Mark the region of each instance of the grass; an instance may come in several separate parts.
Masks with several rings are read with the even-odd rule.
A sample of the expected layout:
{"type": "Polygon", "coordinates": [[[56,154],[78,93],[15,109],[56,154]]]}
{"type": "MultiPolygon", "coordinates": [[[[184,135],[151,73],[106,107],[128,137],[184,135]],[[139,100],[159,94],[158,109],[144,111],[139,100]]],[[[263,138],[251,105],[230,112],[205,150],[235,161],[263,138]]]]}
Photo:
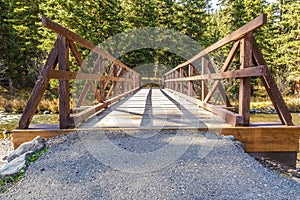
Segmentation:
{"type": "MultiPolygon", "coordinates": [[[[0,111],[2,111],[6,113],[15,113],[17,114],[22,113],[26,105],[27,101],[19,97],[16,97],[12,99],[6,98],[2,96],[0,96],[0,111]]],[[[49,100],[51,99],[42,99],[38,107],[37,111],[38,113],[42,113],[45,111],[50,111],[53,113],[58,113],[59,109],[59,100],[57,99],[49,100]]]]}
{"type": "MultiPolygon", "coordinates": [[[[253,109],[264,109],[267,107],[275,108],[274,107],[272,103],[271,100],[270,100],[266,98],[253,98],[251,99],[250,108],[253,109]]],[[[295,112],[300,112],[300,98],[293,96],[287,96],[283,98],[289,110],[294,113],[295,112]]]]}
{"type": "MultiPolygon", "coordinates": [[[[0,193],[4,193],[6,191],[11,187],[21,180],[22,178],[25,174],[25,169],[22,169],[19,173],[13,176],[9,176],[3,179],[0,179],[0,193]]],[[[40,157],[48,151],[48,148],[46,148],[40,151],[35,153],[28,158],[26,164],[27,168],[30,165],[40,157]]]]}

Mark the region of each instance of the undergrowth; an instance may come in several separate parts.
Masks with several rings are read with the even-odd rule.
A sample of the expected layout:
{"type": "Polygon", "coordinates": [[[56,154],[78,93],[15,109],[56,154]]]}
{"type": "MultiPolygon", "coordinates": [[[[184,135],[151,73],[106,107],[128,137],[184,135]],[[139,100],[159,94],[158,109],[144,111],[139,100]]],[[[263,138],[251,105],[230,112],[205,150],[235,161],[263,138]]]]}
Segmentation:
{"type": "MultiPolygon", "coordinates": [[[[22,169],[18,174],[11,176],[5,177],[4,179],[0,179],[0,193],[4,193],[6,191],[11,187],[20,181],[25,174],[25,169],[22,169]]],[[[40,157],[48,151],[48,148],[46,148],[33,154],[27,158],[26,167],[26,168],[29,166],[40,157]]]]}

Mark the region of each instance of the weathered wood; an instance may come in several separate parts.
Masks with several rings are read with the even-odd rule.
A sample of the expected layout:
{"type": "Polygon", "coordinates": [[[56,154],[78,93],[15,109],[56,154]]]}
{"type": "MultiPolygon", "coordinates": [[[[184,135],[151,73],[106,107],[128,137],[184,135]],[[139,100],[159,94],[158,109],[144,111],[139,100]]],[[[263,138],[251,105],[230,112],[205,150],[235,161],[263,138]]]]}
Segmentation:
{"type": "MultiPolygon", "coordinates": [[[[229,53],[228,57],[226,59],[224,64],[223,65],[223,66],[220,71],[221,73],[226,71],[229,68],[230,64],[232,61],[239,47],[240,43],[238,40],[237,42],[235,42],[230,52],[229,53]]],[[[215,81],[212,87],[208,93],[204,100],[204,102],[208,102],[217,88],[218,86],[219,88],[220,80],[216,80],[218,81],[215,81]]]]}
{"type": "MultiPolygon", "coordinates": [[[[69,80],[65,80],[61,79],[59,81],[59,121],[60,129],[67,129],[68,127],[68,119],[70,115],[70,85],[69,80]]],[[[64,37],[59,35],[58,40],[58,60],[59,70],[65,71],[69,71],[69,45],[68,40],[64,37]]]]}
{"type": "Polygon", "coordinates": [[[206,103],[205,103],[202,101],[179,92],[170,89],[166,89],[173,93],[184,98],[184,99],[188,100],[209,111],[217,115],[226,121],[226,123],[230,124],[234,126],[242,125],[243,121],[243,116],[227,110],[216,106],[212,104],[206,103]]]}
{"type": "Polygon", "coordinates": [[[42,22],[43,26],[52,30],[60,35],[61,35],[69,39],[69,40],[77,42],[77,43],[86,48],[103,56],[111,61],[115,64],[118,65],[123,68],[134,73],[138,73],[124,64],[119,60],[115,58],[111,55],[106,52],[88,41],[84,39],[77,34],[64,27],[57,23],[43,16],[42,18],[42,22]]]}
{"type": "MultiPolygon", "coordinates": [[[[226,92],[223,85],[224,84],[219,83],[217,87],[224,102],[227,107],[231,107],[231,106],[228,96],[227,97],[226,92]]],[[[207,67],[210,73],[216,73],[215,69],[214,68],[211,63],[208,62],[208,63],[207,67]]],[[[207,58],[207,60],[209,60],[208,56],[206,56],[207,58]]]]}
{"type": "Polygon", "coordinates": [[[261,65],[261,66],[254,67],[231,71],[216,73],[207,74],[203,75],[199,75],[191,77],[187,77],[174,79],[172,79],[165,82],[176,82],[183,81],[202,80],[219,80],[227,78],[239,78],[248,77],[265,76],[267,73],[267,68],[265,65],[261,65]]]}
{"type": "Polygon", "coordinates": [[[214,44],[205,49],[187,61],[179,65],[175,68],[171,70],[167,73],[166,74],[170,73],[180,68],[188,65],[189,64],[194,62],[200,58],[217,49],[233,41],[235,41],[243,37],[247,34],[254,31],[255,30],[267,23],[267,14],[261,14],[260,16],[254,19],[237,30],[233,32],[214,44]]]}
{"type": "MultiPolygon", "coordinates": [[[[207,82],[205,80],[201,80],[201,99],[203,102],[205,98],[208,94],[207,93],[207,82]]],[[[207,66],[208,62],[207,64],[208,60],[204,57],[202,59],[202,66],[201,75],[203,75],[207,73],[207,66]]]]}
{"type": "MultiPolygon", "coordinates": [[[[110,96],[111,97],[112,94],[117,84],[118,78],[122,76],[123,76],[123,74],[127,71],[124,69],[118,69],[117,66],[113,66],[113,75],[117,78],[113,83],[110,88],[110,89],[107,94],[106,97],[107,100],[110,96]]],[[[131,80],[129,81],[134,82],[134,80],[129,78],[120,78],[121,80],[125,79],[123,80],[131,80]]],[[[129,90],[131,90],[130,87],[129,88],[129,90]]],[[[129,87],[130,85],[128,84],[129,87]]],[[[130,73],[129,71],[128,73],[130,73]]]]}
{"type": "Polygon", "coordinates": [[[114,97],[110,99],[89,108],[77,114],[73,115],[73,117],[72,117],[76,124],[80,123],[87,120],[90,117],[95,114],[102,109],[106,108],[111,104],[119,100],[124,97],[134,93],[141,88],[136,88],[132,90],[124,93],[120,95],[114,97]]]}
{"type": "Polygon", "coordinates": [[[240,141],[244,143],[245,147],[245,152],[299,152],[300,127],[278,127],[270,126],[268,127],[231,127],[233,128],[225,127],[222,129],[221,134],[226,135],[232,135],[236,137],[240,141]]]}
{"type": "MultiPolygon", "coordinates": [[[[184,77],[183,72],[184,71],[183,68],[180,68],[179,71],[179,77],[182,78],[184,77]]],[[[183,93],[184,91],[183,86],[183,82],[180,82],[180,88],[179,92],[183,93]]],[[[172,90],[174,89],[172,88],[171,88],[172,90]]]]}
{"type": "MultiPolygon", "coordinates": [[[[98,102],[102,102],[103,99],[97,91],[96,87],[93,81],[89,80],[88,79],[87,83],[84,88],[79,98],[79,102],[78,100],[79,105],[81,105],[81,103],[85,97],[88,89],[90,87],[95,96],[98,101],[98,102]]],[[[76,46],[73,41],[70,41],[70,47],[71,51],[75,58],[78,64],[83,72],[88,73],[88,69],[86,67],[83,63],[83,61],[76,47],[76,46]]],[[[101,57],[103,56],[98,56],[101,57]]],[[[99,60],[98,58],[97,61],[99,60]]]]}
{"type": "MultiPolygon", "coordinates": [[[[239,98],[239,114],[244,116],[244,125],[249,125],[250,121],[250,107],[251,87],[251,78],[249,77],[244,77],[240,79],[239,98]]],[[[252,33],[248,33],[242,40],[241,38],[240,47],[240,69],[248,69],[253,64],[252,59],[252,52],[253,40],[252,33]]]]}
{"type": "Polygon", "coordinates": [[[42,128],[35,129],[17,130],[13,130],[12,134],[13,138],[13,143],[14,149],[15,149],[25,142],[27,142],[33,140],[35,137],[39,136],[44,139],[48,139],[57,136],[62,135],[76,131],[72,129],[58,129],[58,127],[53,129],[47,129],[44,127],[40,127],[42,128]]]}
{"type": "Polygon", "coordinates": [[[18,127],[16,128],[20,129],[23,129],[28,128],[33,116],[36,111],[38,106],[49,83],[49,79],[47,77],[47,70],[50,69],[54,68],[57,64],[57,57],[58,53],[57,40],[54,45],[54,47],[51,51],[43,69],[42,70],[40,75],[37,81],[36,82],[29,99],[25,107],[22,115],[19,121],[18,127]]]}
{"type": "MultiPolygon", "coordinates": [[[[261,77],[261,79],[266,90],[275,108],[282,123],[289,126],[293,126],[292,117],[284,101],[275,81],[271,74],[269,70],[267,70],[267,74],[265,76],[261,77]]],[[[257,64],[261,64],[266,65],[266,63],[254,39],[253,40],[253,55],[255,60],[257,64]]]]}
{"type": "MultiPolygon", "coordinates": [[[[262,126],[255,127],[249,126],[251,127],[223,127],[221,131],[221,135],[231,135],[235,136],[238,140],[244,143],[245,147],[245,152],[299,152],[300,127],[292,126],[270,126],[260,127],[262,126]]],[[[18,146],[25,142],[30,141],[37,136],[41,136],[42,138],[47,139],[52,137],[69,133],[76,131],[78,129],[58,129],[58,127],[52,128],[52,126],[40,126],[39,128],[22,130],[13,130],[12,132],[14,148],[16,149],[18,146]]],[[[101,128],[87,129],[90,130],[141,130],[141,128],[123,128],[101,128]]],[[[177,127],[158,127],[161,129],[171,130],[175,129],[176,130],[181,129],[177,127]]],[[[197,130],[202,132],[208,130],[207,128],[194,128],[197,130]]],[[[215,128],[217,129],[210,128],[209,131],[213,131],[220,132],[220,128],[215,128]]],[[[84,128],[79,130],[85,130],[84,128]]]]}
{"type": "Polygon", "coordinates": [[[48,78],[64,80],[70,80],[74,79],[79,80],[89,80],[102,81],[107,80],[119,82],[123,81],[124,82],[135,82],[135,80],[131,79],[122,78],[111,76],[95,74],[79,72],[72,72],[68,71],[58,70],[49,69],[48,72],[47,76],[48,78]]]}

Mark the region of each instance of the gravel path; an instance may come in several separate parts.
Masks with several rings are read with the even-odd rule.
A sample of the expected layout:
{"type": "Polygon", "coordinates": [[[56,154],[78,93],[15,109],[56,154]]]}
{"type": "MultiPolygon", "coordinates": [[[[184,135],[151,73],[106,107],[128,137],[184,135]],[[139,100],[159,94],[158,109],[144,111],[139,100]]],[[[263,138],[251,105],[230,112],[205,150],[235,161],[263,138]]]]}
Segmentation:
{"type": "Polygon", "coordinates": [[[8,161],[4,160],[2,159],[7,156],[14,150],[13,148],[13,144],[11,139],[9,138],[1,138],[0,141],[0,170],[5,164],[6,166],[7,162],[8,161]]]}
{"type": "Polygon", "coordinates": [[[178,132],[174,131],[162,131],[158,134],[148,131],[143,133],[133,132],[83,131],[51,139],[48,143],[51,147],[47,153],[29,167],[24,178],[15,186],[0,196],[0,199],[300,199],[300,184],[280,176],[263,167],[251,157],[245,153],[233,142],[210,133],[197,133],[193,131],[178,132]]]}

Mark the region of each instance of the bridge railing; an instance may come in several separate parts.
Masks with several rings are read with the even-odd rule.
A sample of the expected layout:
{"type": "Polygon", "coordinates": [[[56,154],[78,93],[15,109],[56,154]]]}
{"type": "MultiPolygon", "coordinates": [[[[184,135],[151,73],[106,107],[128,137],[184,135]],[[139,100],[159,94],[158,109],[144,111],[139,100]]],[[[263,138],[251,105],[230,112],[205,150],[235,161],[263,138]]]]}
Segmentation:
{"type": "Polygon", "coordinates": [[[202,51],[190,59],[171,70],[164,75],[164,81],[165,87],[184,96],[204,108],[223,117],[227,123],[234,125],[249,125],[250,119],[251,77],[260,77],[261,80],[277,112],[282,123],[286,125],[293,125],[291,115],[266,64],[253,35],[253,31],[267,23],[267,15],[263,14],[248,23],[202,51]],[[240,79],[239,92],[239,106],[238,113],[230,112],[231,105],[225,90],[221,82],[224,79],[240,79]],[[233,46],[219,72],[216,72],[209,59],[209,53],[213,52],[226,45],[234,42],[233,46]],[[210,101],[217,88],[225,104],[225,108],[212,104],[210,101]],[[231,63],[239,49],[240,57],[240,69],[228,71],[231,63]],[[208,80],[213,80],[214,82],[210,88],[207,83],[208,80]],[[196,89],[200,87],[200,91],[196,89]],[[189,96],[198,97],[193,98],[189,96]]]}
{"type": "Polygon", "coordinates": [[[53,48],[50,53],[45,65],[34,87],[28,102],[20,119],[18,129],[24,129],[28,128],[33,116],[36,111],[38,106],[49,83],[50,79],[59,79],[59,128],[64,129],[74,127],[76,123],[84,121],[90,116],[114,102],[132,93],[140,88],[140,74],[133,70],[111,55],[73,32],[43,16],[43,26],[52,30],[59,34],[53,48]],[[75,108],[81,111],[71,116],[71,103],[70,80],[87,80],[79,96],[75,108]],[[93,69],[90,73],[75,44],[75,43],[91,51],[98,56],[93,65],[93,69]],[[82,105],[90,89],[95,96],[97,102],[96,105],[82,107],[82,105]],[[70,52],[80,67],[80,71],[70,71],[70,52]]]}

